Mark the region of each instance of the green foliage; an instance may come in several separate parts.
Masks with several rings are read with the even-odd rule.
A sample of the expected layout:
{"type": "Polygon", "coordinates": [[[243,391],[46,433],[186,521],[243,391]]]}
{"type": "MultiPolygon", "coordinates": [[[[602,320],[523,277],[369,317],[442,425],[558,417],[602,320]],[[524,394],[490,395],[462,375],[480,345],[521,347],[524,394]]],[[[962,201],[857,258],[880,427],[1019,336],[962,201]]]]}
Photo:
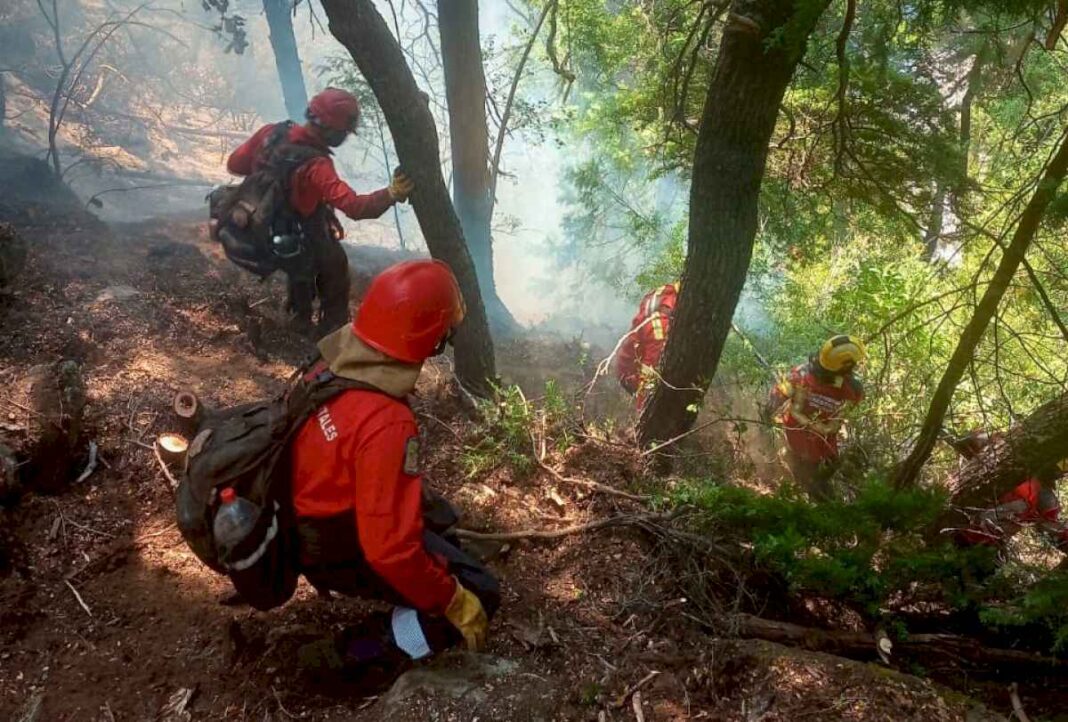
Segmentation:
{"type": "Polygon", "coordinates": [[[1022,595],[1002,605],[992,605],[983,610],[981,617],[984,623],[1004,629],[1022,629],[1038,623],[1048,629],[1053,639],[1053,650],[1062,653],[1068,652],[1068,570],[1060,569],[1028,586],[1022,595]]]}
{"type": "Polygon", "coordinates": [[[1011,565],[997,565],[995,549],[987,546],[957,547],[945,541],[929,543],[923,534],[944,508],[944,500],[938,492],[920,489],[899,493],[878,477],[862,481],[852,502],[810,503],[789,488],[773,495],[764,495],[742,488],[692,480],[672,492],[666,503],[694,507],[696,532],[742,541],[751,548],[754,564],[781,577],[794,595],[832,599],[864,614],[871,621],[878,621],[900,634],[905,629],[893,614],[920,601],[942,605],[946,609],[977,609],[985,623],[1002,628],[1045,626],[1056,649],[1063,652],[1068,641],[1068,573],[1061,572],[1026,582],[1011,565]]]}
{"type": "Polygon", "coordinates": [[[461,455],[461,461],[468,479],[504,466],[521,477],[530,473],[538,465],[538,457],[550,449],[564,453],[574,442],[574,404],[562,391],[554,378],[546,381],[544,397],[529,401],[518,385],[496,387],[493,399],[479,402],[482,419],[465,445],[461,455]]]}

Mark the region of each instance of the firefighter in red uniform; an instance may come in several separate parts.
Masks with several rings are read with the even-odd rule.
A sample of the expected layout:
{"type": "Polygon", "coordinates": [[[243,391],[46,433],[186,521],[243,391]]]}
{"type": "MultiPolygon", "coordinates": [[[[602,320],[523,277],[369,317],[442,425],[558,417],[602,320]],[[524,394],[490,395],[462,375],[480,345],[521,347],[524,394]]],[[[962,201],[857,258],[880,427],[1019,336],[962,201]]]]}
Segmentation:
{"type": "Polygon", "coordinates": [[[320,300],[320,329],[326,333],[344,325],[349,317],[349,281],[347,257],[340,244],[341,228],[332,210],[338,210],[355,220],[377,218],[396,203],[405,201],[413,190],[413,182],[398,170],[389,186],[368,195],[359,195],[337,176],[330,148],[339,147],[356,129],[360,115],[359,103],[351,93],[335,88],[328,88],[312,98],[308,106],[306,124],[265,125],[230,155],[227,166],[230,173],[246,177],[264,164],[275,142],[309,147],[322,152],[296,168],[287,179],[288,202],[295,215],[302,219],[303,250],[299,262],[285,265],[289,287],[289,309],[299,327],[310,328],[314,300],[317,294],[320,300]]]}
{"type": "MultiPolygon", "coordinates": [[[[1004,545],[1024,526],[1034,526],[1061,551],[1068,554],[1068,524],[1060,518],[1060,504],[1054,489],[1056,479],[1065,471],[1059,466],[1052,466],[1027,478],[1013,489],[1000,497],[996,506],[983,510],[972,518],[971,526],[959,531],[959,539],[967,544],[1004,545]]],[[[981,430],[975,430],[962,437],[949,440],[950,445],[966,460],[974,458],[997,439],[997,435],[981,430]]]]}
{"type": "Polygon", "coordinates": [[[806,363],[796,366],[772,392],[772,405],[779,406],[773,415],[785,428],[786,445],[785,459],[795,480],[816,500],[826,500],[832,497],[831,479],[838,465],[839,455],[838,439],[845,411],[865,397],[862,385],[854,374],[856,368],[865,358],[864,344],[855,337],[840,335],[830,339],[806,363]]]}
{"type": "Polygon", "coordinates": [[[430,528],[418,462],[418,428],[405,397],[413,390],[425,359],[442,351],[465,312],[457,282],[447,265],[439,261],[408,261],[392,266],[373,280],[352,322],[318,342],[322,361],[336,375],[371,385],[379,391],[358,389],[342,392],[319,409],[298,432],[291,449],[291,490],[300,548],[300,571],[317,590],[385,600],[396,604],[391,614],[372,618],[337,637],[307,645],[299,652],[304,669],[365,669],[383,662],[390,668],[405,659],[419,659],[458,643],[477,650],[485,643],[488,621],[500,602],[498,583],[491,573],[440,534],[449,522],[430,528]]]}
{"type": "Polygon", "coordinates": [[[637,407],[640,411],[648,394],[655,385],[658,374],[657,369],[665,346],[677,300],[680,284],[676,282],[659,287],[647,294],[642,300],[632,321],[631,328],[618,351],[616,371],[621,386],[629,393],[635,396],[637,407]]]}

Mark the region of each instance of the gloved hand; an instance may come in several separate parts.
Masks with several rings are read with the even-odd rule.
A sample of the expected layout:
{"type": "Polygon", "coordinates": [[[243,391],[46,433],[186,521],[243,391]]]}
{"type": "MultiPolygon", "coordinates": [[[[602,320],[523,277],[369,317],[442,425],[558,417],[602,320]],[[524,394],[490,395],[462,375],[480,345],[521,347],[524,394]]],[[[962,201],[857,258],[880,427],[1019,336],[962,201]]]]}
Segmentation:
{"type": "Polygon", "coordinates": [[[445,612],[446,619],[463,635],[468,650],[479,651],[485,644],[489,622],[485,611],[478,597],[461,585],[457,579],[454,595],[445,612]]]}
{"type": "Polygon", "coordinates": [[[837,430],[832,422],[817,421],[813,421],[809,428],[813,431],[823,436],[831,436],[838,432],[837,430]]]}
{"type": "Polygon", "coordinates": [[[413,191],[415,186],[414,182],[398,167],[394,172],[394,174],[388,189],[391,197],[396,202],[405,202],[413,191]]]}

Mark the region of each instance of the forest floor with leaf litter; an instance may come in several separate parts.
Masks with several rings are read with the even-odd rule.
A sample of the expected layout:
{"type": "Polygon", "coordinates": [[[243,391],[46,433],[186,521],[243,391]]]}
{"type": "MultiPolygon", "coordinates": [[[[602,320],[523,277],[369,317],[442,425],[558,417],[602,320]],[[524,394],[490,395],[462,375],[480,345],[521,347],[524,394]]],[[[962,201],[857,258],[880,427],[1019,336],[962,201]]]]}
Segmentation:
{"type": "MultiPolygon", "coordinates": [[[[230,719],[489,720],[785,720],[790,719],[897,720],[991,719],[969,699],[931,682],[867,664],[762,642],[711,638],[687,615],[687,603],[649,574],[647,541],[634,530],[625,529],[476,546],[503,581],[504,601],[484,654],[451,653],[417,667],[386,691],[317,687],[297,675],[295,648],[310,637],[340,628],[374,605],[354,600],[323,601],[303,584],[290,604],[266,614],[223,604],[231,590],[187,551],[175,526],[171,490],[150,447],[157,433],[168,430],[170,399],[179,388],[191,388],[210,404],[234,404],[275,393],[311,346],[285,329],[277,301],[285,295],[279,280],[261,285],[228,265],[196,222],[166,221],[109,228],[80,215],[57,217],[32,214],[15,219],[32,245],[29,265],[0,308],[5,335],[0,341],[0,376],[9,387],[34,365],[66,357],[81,362],[88,389],[87,436],[99,446],[100,466],[87,480],[54,497],[28,495],[0,516],[7,535],[17,541],[0,585],[0,717],[15,719],[64,720],[230,719]]],[[[474,418],[456,397],[447,360],[427,367],[414,404],[422,425],[425,475],[465,511],[463,526],[478,530],[554,529],[642,511],[636,502],[563,480],[571,477],[635,491],[642,475],[640,458],[622,446],[581,441],[563,455],[547,449],[544,464],[521,476],[503,465],[469,474],[462,448],[478,434],[474,418]]],[[[560,376],[571,389],[582,383],[582,363],[567,342],[529,339],[498,345],[501,376],[535,390],[544,385],[544,374],[560,376]]],[[[4,435],[18,435],[25,412],[0,393],[4,435]]]]}

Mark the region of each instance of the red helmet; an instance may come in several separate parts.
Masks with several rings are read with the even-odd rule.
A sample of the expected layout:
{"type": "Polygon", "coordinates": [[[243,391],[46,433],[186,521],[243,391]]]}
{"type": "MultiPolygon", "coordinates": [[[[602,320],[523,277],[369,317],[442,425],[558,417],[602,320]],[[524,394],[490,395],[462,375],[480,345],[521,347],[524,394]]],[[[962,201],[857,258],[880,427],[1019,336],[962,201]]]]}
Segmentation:
{"type": "Polygon", "coordinates": [[[309,120],[318,125],[331,130],[342,132],[355,132],[360,116],[360,105],[356,97],[347,91],[341,89],[330,87],[315,95],[310,101],[306,113],[309,120]]]}
{"type": "Polygon", "coordinates": [[[373,279],[358,309],[352,326],[354,335],[371,347],[395,359],[410,363],[421,363],[434,354],[449,334],[464,318],[465,306],[457,281],[448,265],[438,260],[413,260],[398,263],[388,268],[373,279]]]}

